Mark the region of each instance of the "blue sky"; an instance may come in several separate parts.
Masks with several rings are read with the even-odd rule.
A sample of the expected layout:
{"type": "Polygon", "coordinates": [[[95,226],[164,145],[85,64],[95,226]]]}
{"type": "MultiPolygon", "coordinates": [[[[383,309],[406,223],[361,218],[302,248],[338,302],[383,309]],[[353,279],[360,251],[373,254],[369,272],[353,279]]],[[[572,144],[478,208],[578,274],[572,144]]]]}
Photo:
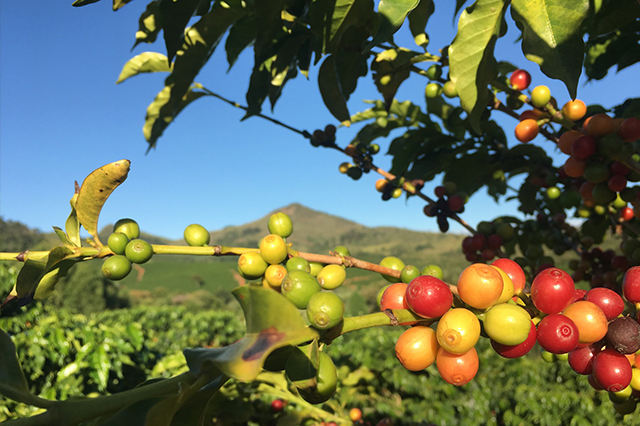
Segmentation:
{"type": "MultiPolygon", "coordinates": [[[[115,86],[118,75],[128,58],[147,50],[163,52],[164,44],[141,45],[131,52],[138,19],[148,2],[135,1],[114,13],[108,0],[80,8],[71,7],[72,1],[33,0],[28,2],[3,2],[0,11],[0,215],[6,220],[17,220],[44,231],[65,224],[75,180],[80,181],[94,169],[125,157],[133,162],[128,180],[115,191],[103,210],[99,225],[105,225],[125,216],[136,219],[144,231],[171,238],[181,238],[184,227],[195,222],[213,230],[254,220],[277,208],[294,202],[371,226],[389,225],[418,230],[437,230],[436,222],[422,214],[423,202],[416,198],[382,202],[373,185],[378,177],[372,173],[356,181],[338,173],[338,164],[349,159],[336,151],[311,147],[307,140],[294,133],[256,117],[240,122],[244,113],[213,98],[202,98],[183,111],[161,138],[156,149],[149,152],[141,131],[147,106],[163,86],[165,74],[143,75],[115,86]]],[[[312,70],[308,81],[301,77],[287,84],[272,116],[299,129],[313,130],[336,122],[325,109],[317,89],[317,68],[312,70]]],[[[196,80],[205,87],[243,104],[253,53],[247,49],[229,74],[222,46],[196,80]]],[[[609,107],[638,94],[637,67],[632,67],[601,82],[579,86],[579,98],[609,107]]],[[[515,35],[500,41],[498,58],[531,70],[535,85],[547,84],[561,105],[569,99],[565,87],[539,74],[513,41],[515,35]]],[[[450,42],[455,32],[450,2],[437,2],[436,16],[427,28],[433,52],[450,42]]],[[[463,218],[472,224],[504,214],[515,214],[515,204],[498,206],[482,191],[471,199],[463,218]]],[[[348,102],[352,113],[367,107],[360,100],[377,98],[369,74],[348,102]]],[[[425,81],[416,77],[402,86],[396,98],[422,104],[425,81]]],[[[380,141],[382,152],[374,160],[379,167],[390,168],[390,157],[383,155],[390,141],[380,141]]],[[[344,147],[359,127],[338,129],[338,143],[344,147]]],[[[510,136],[517,122],[505,118],[505,128],[510,136]]],[[[536,139],[540,145],[551,150],[551,143],[536,139]]],[[[452,226],[452,232],[465,232],[460,227],[452,226]]],[[[425,192],[431,195],[434,182],[425,192]]]]}

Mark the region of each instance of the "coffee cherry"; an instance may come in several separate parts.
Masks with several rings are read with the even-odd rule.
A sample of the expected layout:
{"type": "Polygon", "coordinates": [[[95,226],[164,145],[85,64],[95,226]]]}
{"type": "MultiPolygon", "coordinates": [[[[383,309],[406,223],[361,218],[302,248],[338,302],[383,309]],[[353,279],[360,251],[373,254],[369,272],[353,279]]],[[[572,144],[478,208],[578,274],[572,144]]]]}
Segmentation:
{"type": "MultiPolygon", "coordinates": [[[[311,269],[310,262],[301,257],[295,256],[288,259],[285,266],[288,272],[296,270],[301,270],[306,272],[311,273],[311,269]]],[[[322,265],[320,265],[320,269],[322,269],[322,265]]]]}
{"type": "Polygon", "coordinates": [[[458,96],[458,94],[457,89],[455,85],[452,81],[448,81],[444,83],[443,88],[443,93],[446,97],[450,98],[454,98],[458,96]]]}
{"type": "Polygon", "coordinates": [[[545,316],[538,325],[537,339],[541,347],[547,351],[556,354],[568,353],[577,347],[579,339],[579,332],[577,327],[571,319],[561,314],[556,313],[545,316]]]}
{"type": "Polygon", "coordinates": [[[441,376],[447,383],[459,386],[465,385],[473,379],[477,373],[479,365],[479,361],[476,349],[472,348],[464,354],[452,354],[448,352],[443,348],[440,348],[437,353],[436,362],[437,369],[441,376]]]}
{"type": "Polygon", "coordinates": [[[601,309],[595,304],[585,300],[572,303],[562,313],[572,320],[578,328],[579,332],[579,344],[591,344],[604,338],[607,332],[607,320],[601,309]]]}
{"type": "Polygon", "coordinates": [[[109,248],[114,254],[119,255],[124,255],[126,247],[129,241],[129,239],[126,234],[119,232],[117,233],[113,233],[108,237],[108,241],[107,243],[109,248]]]}
{"type": "Polygon", "coordinates": [[[503,289],[501,294],[499,298],[496,303],[497,304],[505,303],[512,299],[515,294],[514,286],[512,281],[508,274],[501,269],[493,265],[489,265],[496,269],[500,273],[503,283],[503,289]]]}
{"type": "Polygon", "coordinates": [[[595,140],[592,136],[588,135],[583,135],[574,141],[571,147],[571,155],[577,159],[584,160],[592,156],[596,151],[597,144],[595,140]]]}
{"type": "Polygon", "coordinates": [[[640,119],[634,117],[630,117],[623,120],[617,132],[624,142],[632,142],[640,139],[640,119]]]}
{"type": "Polygon", "coordinates": [[[593,373],[596,382],[604,389],[611,392],[618,392],[629,386],[632,378],[632,369],[630,364],[626,357],[618,352],[611,348],[607,348],[596,355],[592,361],[593,373]]]}
{"type": "Polygon", "coordinates": [[[614,319],[609,324],[605,339],[607,346],[623,354],[633,354],[640,350],[640,324],[632,317],[627,316],[614,319]]]}
{"type": "Polygon", "coordinates": [[[260,241],[260,254],[267,263],[272,264],[278,264],[284,261],[288,256],[287,246],[283,238],[276,234],[269,234],[260,241]]]}
{"type": "Polygon", "coordinates": [[[441,280],[443,279],[443,273],[442,269],[438,266],[433,264],[431,264],[424,267],[421,272],[420,275],[427,275],[435,277],[441,280]]]}
{"type": "Polygon", "coordinates": [[[351,408],[349,412],[349,418],[354,422],[359,422],[362,418],[362,411],[358,408],[354,408],[351,408]]]}
{"type": "Polygon", "coordinates": [[[289,216],[282,212],[278,212],[270,216],[268,223],[268,229],[271,234],[275,234],[283,238],[288,238],[292,234],[293,228],[292,222],[289,216]]]}
{"type": "Polygon", "coordinates": [[[241,255],[238,260],[238,269],[241,275],[247,279],[252,280],[259,278],[264,275],[267,269],[268,265],[266,261],[262,257],[259,252],[248,252],[241,255]]]}
{"type": "Polygon", "coordinates": [[[318,262],[310,261],[309,264],[310,271],[309,272],[312,276],[316,277],[323,268],[326,265],[322,265],[324,264],[318,262]]]}
{"type": "Polygon", "coordinates": [[[288,272],[286,268],[282,265],[269,265],[264,273],[264,277],[271,288],[275,289],[279,291],[282,282],[284,278],[288,272]]]}
{"type": "Polygon", "coordinates": [[[531,326],[531,317],[524,309],[519,306],[505,303],[501,303],[493,306],[485,313],[483,321],[484,330],[489,337],[494,341],[503,345],[515,346],[522,343],[527,340],[531,326]]]}
{"type": "Polygon", "coordinates": [[[271,401],[271,408],[272,412],[277,413],[283,410],[284,406],[284,404],[283,400],[279,399],[278,399],[271,401]]]}
{"type": "Polygon", "coordinates": [[[380,300],[380,307],[382,311],[389,309],[410,309],[406,300],[406,290],[408,285],[404,283],[395,283],[389,285],[385,287],[380,300]]]}
{"type": "Polygon", "coordinates": [[[568,363],[575,372],[582,375],[588,375],[592,373],[592,361],[596,354],[600,352],[601,348],[601,344],[592,344],[594,345],[580,346],[568,353],[568,363]]]}
{"type": "MultiPolygon", "coordinates": [[[[602,287],[594,288],[590,290],[585,294],[584,299],[597,305],[602,311],[608,321],[610,321],[619,316],[624,310],[624,301],[617,293],[610,289],[602,287]]],[[[612,263],[613,265],[613,258],[612,263]]]]}
{"type": "Polygon", "coordinates": [[[130,261],[123,255],[115,255],[106,259],[103,263],[102,268],[102,272],[104,276],[108,279],[116,281],[124,278],[130,273],[132,269],[132,265],[130,261]]]}
{"type": "MultiPolygon", "coordinates": [[[[392,269],[401,272],[405,265],[399,258],[393,256],[389,256],[382,259],[380,263],[380,266],[392,269]]],[[[383,277],[388,281],[394,283],[399,281],[399,278],[388,275],[382,274],[383,277]]]]}
{"type": "Polygon", "coordinates": [[[436,83],[430,83],[426,85],[425,90],[425,97],[428,99],[432,99],[440,96],[443,92],[442,86],[440,84],[436,83]]]}
{"type": "Polygon", "coordinates": [[[349,256],[351,256],[351,254],[348,248],[342,245],[337,245],[339,246],[334,247],[332,251],[332,252],[344,257],[349,256]]]}
{"type": "Polygon", "coordinates": [[[589,117],[586,128],[587,133],[595,137],[601,137],[614,132],[615,124],[612,118],[606,114],[601,113],[589,117]]]}
{"type": "Polygon", "coordinates": [[[507,358],[517,358],[526,355],[534,347],[537,340],[537,331],[534,324],[531,320],[529,332],[525,341],[516,345],[503,345],[491,339],[491,344],[494,350],[501,356],[507,358]]]}
{"type": "Polygon", "coordinates": [[[504,284],[500,273],[495,269],[488,265],[478,263],[474,263],[463,270],[458,279],[457,285],[460,298],[466,303],[474,308],[485,309],[496,303],[502,293],[504,284]]]}
{"type": "Polygon", "coordinates": [[[539,132],[539,127],[536,120],[530,119],[526,119],[520,122],[519,122],[515,129],[515,136],[518,141],[525,143],[529,142],[537,136],[539,132]]]}
{"type": "Polygon", "coordinates": [[[522,91],[528,88],[531,82],[531,76],[526,70],[518,69],[513,72],[510,77],[510,83],[512,88],[516,90],[522,91]]]}
{"type": "Polygon", "coordinates": [[[532,91],[531,96],[531,104],[538,108],[541,108],[547,105],[551,99],[550,91],[548,87],[543,85],[535,87],[532,91]]]}
{"type": "Polygon", "coordinates": [[[335,392],[337,388],[337,370],[331,358],[325,352],[318,352],[318,366],[316,376],[315,375],[317,383],[315,387],[309,388],[298,388],[299,392],[303,399],[313,404],[320,404],[327,401],[335,392]]]}
{"type": "Polygon", "coordinates": [[[304,309],[306,308],[310,298],[316,293],[320,292],[321,288],[316,278],[310,274],[303,271],[292,271],[287,274],[283,280],[281,286],[282,293],[299,309],[304,309]]]}
{"type": "Polygon", "coordinates": [[[125,249],[125,254],[127,258],[132,262],[137,264],[141,264],[145,263],[151,259],[153,255],[153,249],[151,245],[147,241],[139,239],[132,239],[127,245],[125,249]]]}
{"type": "Polygon", "coordinates": [[[210,241],[210,235],[208,231],[202,225],[196,224],[191,224],[185,228],[184,233],[184,238],[189,246],[207,246],[210,241]]]}
{"type": "Polygon", "coordinates": [[[113,232],[116,233],[120,232],[126,234],[129,240],[137,239],[140,235],[140,230],[137,222],[132,219],[126,218],[117,221],[114,225],[113,232]]]}
{"type": "Polygon", "coordinates": [[[562,111],[564,118],[565,118],[571,121],[577,121],[582,119],[586,113],[587,109],[585,103],[578,99],[569,101],[563,106],[562,111]]]}
{"type": "Polygon", "coordinates": [[[435,332],[431,327],[417,325],[406,330],[398,339],[395,346],[395,352],[396,356],[405,369],[411,371],[417,371],[424,370],[435,362],[436,357],[439,346],[435,332]]]}
{"type": "Polygon", "coordinates": [[[552,314],[561,312],[572,303],[575,285],[570,275],[563,271],[557,268],[547,268],[538,274],[534,279],[531,286],[531,297],[534,304],[540,311],[548,314],[552,314]]]}
{"type": "Polygon", "coordinates": [[[438,278],[431,276],[419,276],[410,282],[406,290],[405,299],[410,309],[416,314],[424,318],[439,318],[451,308],[453,301],[453,295],[448,285],[438,278]]]}
{"type": "Polygon", "coordinates": [[[437,64],[433,64],[427,69],[426,74],[427,78],[431,80],[438,80],[442,75],[442,68],[441,66],[437,64]]]}
{"type": "Polygon", "coordinates": [[[448,311],[440,318],[436,331],[438,343],[448,352],[454,354],[462,354],[473,348],[479,339],[481,329],[479,320],[472,312],[464,308],[455,308],[448,311]]]}
{"type": "Polygon", "coordinates": [[[414,279],[420,276],[420,271],[416,266],[412,265],[404,265],[406,266],[402,269],[400,278],[403,283],[409,283],[414,279]]]}
{"type": "Polygon", "coordinates": [[[622,286],[623,294],[626,299],[632,303],[640,303],[640,266],[635,266],[626,271],[624,278],[622,286]]]}
{"type": "Polygon", "coordinates": [[[491,265],[499,268],[505,272],[509,276],[512,281],[514,288],[514,294],[517,295],[523,291],[526,284],[526,277],[524,271],[520,265],[516,262],[510,259],[506,258],[500,258],[492,262],[491,265]]]}
{"type": "Polygon", "coordinates": [[[332,292],[317,292],[310,297],[306,308],[307,318],[312,326],[318,329],[325,330],[334,327],[342,321],[344,313],[345,307],[341,298],[332,292]]]}
{"type": "Polygon", "coordinates": [[[346,278],[346,271],[341,265],[333,264],[329,264],[324,267],[317,275],[317,280],[321,287],[326,290],[332,290],[342,285],[346,278]]]}

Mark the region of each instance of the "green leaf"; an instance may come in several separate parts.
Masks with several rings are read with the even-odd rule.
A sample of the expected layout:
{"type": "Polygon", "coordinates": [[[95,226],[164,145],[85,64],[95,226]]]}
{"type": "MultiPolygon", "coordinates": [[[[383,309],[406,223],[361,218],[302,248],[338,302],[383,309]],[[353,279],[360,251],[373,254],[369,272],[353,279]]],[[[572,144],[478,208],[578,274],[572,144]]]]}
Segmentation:
{"type": "Polygon", "coordinates": [[[188,105],[192,102],[207,94],[201,91],[193,90],[202,87],[198,85],[195,85],[187,91],[178,102],[172,97],[172,90],[173,86],[166,86],[156,97],[147,109],[143,131],[145,138],[149,143],[149,149],[153,148],[164,131],[180,112],[188,105]]]}
{"type": "Polygon", "coordinates": [[[410,73],[411,60],[416,54],[405,49],[389,49],[378,54],[370,67],[374,73],[373,77],[378,90],[382,95],[387,109],[391,108],[396,93],[400,85],[409,77],[410,73]]]}
{"type": "Polygon", "coordinates": [[[68,238],[66,234],[60,227],[54,226],[52,227],[54,231],[63,244],[69,246],[73,246],[73,245],[68,238]]]}
{"type": "Polygon", "coordinates": [[[367,56],[360,54],[360,52],[350,52],[341,50],[335,54],[335,66],[340,84],[340,90],[347,101],[356,88],[358,79],[367,75],[368,71],[367,56]]]}
{"type": "Polygon", "coordinates": [[[617,0],[613,1],[604,2],[599,10],[592,16],[588,19],[592,22],[592,27],[589,31],[590,38],[611,32],[616,31],[640,18],[640,4],[635,0],[617,0]]]}
{"type": "Polygon", "coordinates": [[[230,70],[243,50],[254,42],[257,36],[256,25],[256,17],[252,14],[239,19],[231,28],[225,43],[225,47],[229,69],[230,70]]]}
{"type": "Polygon", "coordinates": [[[523,35],[522,48],[526,58],[538,64],[542,72],[550,78],[558,79],[564,82],[572,99],[576,98],[578,81],[582,70],[582,64],[584,56],[584,43],[582,37],[581,25],[589,13],[589,0],[566,1],[562,0],[513,0],[511,10],[513,19],[518,23],[523,35]]]}
{"type": "Polygon", "coordinates": [[[29,394],[28,384],[17,357],[16,348],[10,336],[2,330],[0,330],[0,393],[7,396],[7,393],[22,393],[29,394]]]}
{"type": "Polygon", "coordinates": [[[143,73],[164,72],[171,72],[172,66],[170,65],[166,56],[156,52],[144,52],[130,59],[124,66],[116,82],[118,84],[132,77],[143,73]]]}
{"type": "Polygon", "coordinates": [[[333,116],[341,122],[346,125],[350,124],[350,116],[344,94],[343,94],[336,68],[336,62],[335,55],[330,55],[323,62],[318,73],[318,85],[323,100],[326,106],[333,116]]]}
{"type": "Polygon", "coordinates": [[[204,370],[218,371],[227,376],[242,381],[250,381],[255,379],[261,371],[265,358],[275,349],[289,345],[296,345],[316,338],[319,334],[314,329],[307,327],[298,309],[287,299],[281,294],[265,288],[252,286],[243,286],[233,291],[234,295],[241,305],[245,315],[247,334],[241,340],[227,347],[211,349],[206,348],[186,349],[184,353],[190,370],[197,375],[204,370]]]}
{"type": "Polygon", "coordinates": [[[316,35],[319,42],[315,50],[317,55],[318,61],[321,53],[333,53],[337,51],[340,45],[341,38],[348,29],[353,26],[358,27],[363,27],[369,24],[371,20],[375,19],[376,15],[374,11],[372,0],[317,0],[311,3],[310,10],[310,21],[311,29],[316,35]]]}
{"type": "Polygon", "coordinates": [[[408,16],[410,30],[414,38],[414,42],[425,49],[429,42],[429,38],[426,32],[426,26],[430,17],[434,12],[435,8],[433,0],[420,0],[419,4],[412,10],[408,16]]]}
{"type": "Polygon", "coordinates": [[[419,0],[380,0],[378,7],[378,15],[380,18],[380,25],[378,31],[369,44],[364,50],[367,50],[386,41],[391,37],[399,30],[408,14],[418,5],[419,0]]]}
{"type": "Polygon", "coordinates": [[[223,378],[219,377],[211,388],[207,385],[207,389],[202,390],[202,385],[196,383],[182,389],[179,394],[160,401],[153,406],[146,415],[145,425],[152,426],[171,426],[172,424],[181,425],[193,425],[197,424],[200,417],[208,402],[222,385],[227,381],[223,378]]]}
{"type": "Polygon", "coordinates": [[[65,246],[59,246],[52,249],[46,257],[38,260],[27,259],[19,273],[12,293],[21,299],[28,298],[32,296],[37,299],[46,298],[51,294],[58,280],[66,275],[69,269],[75,264],[77,255],[72,250],[65,246]]]}
{"type": "Polygon", "coordinates": [[[505,0],[477,0],[474,4],[466,9],[461,15],[458,26],[458,32],[453,42],[449,47],[450,77],[456,86],[462,108],[467,112],[470,124],[476,132],[481,133],[480,128],[481,114],[486,108],[489,100],[488,85],[497,77],[497,65],[494,55],[495,44],[499,36],[504,10],[509,2],[505,0]]]}

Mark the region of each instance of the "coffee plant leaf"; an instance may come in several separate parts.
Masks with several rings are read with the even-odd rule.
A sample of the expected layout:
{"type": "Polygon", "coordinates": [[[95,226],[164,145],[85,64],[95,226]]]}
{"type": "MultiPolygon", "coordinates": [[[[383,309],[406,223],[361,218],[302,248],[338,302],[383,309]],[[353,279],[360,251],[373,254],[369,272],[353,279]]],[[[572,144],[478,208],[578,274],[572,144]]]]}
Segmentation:
{"type": "Polygon", "coordinates": [[[155,52],[144,52],[128,60],[124,66],[115,84],[121,83],[130,78],[144,73],[165,72],[171,72],[172,67],[165,55],[155,52]]]}
{"type": "Polygon", "coordinates": [[[130,160],[123,159],[103,166],[95,170],[85,178],[80,188],[75,206],[78,219],[80,223],[90,235],[94,237],[94,241],[97,246],[102,246],[98,236],[98,219],[103,206],[110,195],[118,186],[126,180],[130,167],[130,160]]]}
{"type": "Polygon", "coordinates": [[[0,393],[7,396],[7,393],[11,393],[13,397],[17,393],[22,393],[29,394],[28,384],[17,357],[16,348],[10,336],[2,330],[0,330],[0,393]]]}
{"type": "Polygon", "coordinates": [[[374,46],[384,42],[393,36],[399,30],[408,14],[415,9],[420,0],[380,0],[378,7],[378,15],[380,19],[380,25],[377,33],[367,47],[367,50],[374,46]]]}

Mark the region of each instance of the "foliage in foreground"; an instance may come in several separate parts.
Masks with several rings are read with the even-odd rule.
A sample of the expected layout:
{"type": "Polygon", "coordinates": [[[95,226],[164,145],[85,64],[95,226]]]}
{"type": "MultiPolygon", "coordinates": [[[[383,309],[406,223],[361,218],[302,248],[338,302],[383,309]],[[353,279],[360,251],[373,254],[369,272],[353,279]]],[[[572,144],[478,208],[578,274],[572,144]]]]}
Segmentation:
{"type": "MultiPolygon", "coordinates": [[[[343,414],[353,407],[361,407],[366,421],[376,422],[383,418],[390,418],[398,425],[434,424],[441,425],[546,425],[607,425],[617,422],[627,425],[640,424],[640,420],[631,415],[623,418],[613,414],[606,394],[596,392],[562,360],[547,365],[537,354],[513,360],[501,359],[484,340],[478,345],[482,363],[475,380],[463,388],[453,387],[443,382],[434,366],[422,372],[413,373],[401,368],[393,355],[395,342],[402,330],[376,328],[355,332],[335,341],[326,350],[335,361],[339,376],[338,392],[326,403],[331,411],[343,414]]],[[[178,374],[186,370],[186,362],[180,351],[185,347],[226,345],[238,339],[244,333],[244,327],[237,317],[225,312],[205,312],[191,313],[182,308],[141,307],[89,315],[70,314],[63,310],[54,312],[38,307],[21,316],[2,320],[0,327],[12,333],[26,375],[34,393],[43,397],[64,399],[103,392],[116,392],[132,388],[146,380],[178,374]]],[[[300,407],[291,402],[281,414],[272,413],[269,404],[274,398],[294,398],[270,372],[253,383],[231,382],[222,389],[220,404],[234,408],[225,414],[226,424],[271,424],[287,415],[294,417],[300,407]],[[254,392],[261,385],[261,395],[254,392]]],[[[0,405],[0,420],[31,414],[34,409],[2,398],[0,405]]]]}

